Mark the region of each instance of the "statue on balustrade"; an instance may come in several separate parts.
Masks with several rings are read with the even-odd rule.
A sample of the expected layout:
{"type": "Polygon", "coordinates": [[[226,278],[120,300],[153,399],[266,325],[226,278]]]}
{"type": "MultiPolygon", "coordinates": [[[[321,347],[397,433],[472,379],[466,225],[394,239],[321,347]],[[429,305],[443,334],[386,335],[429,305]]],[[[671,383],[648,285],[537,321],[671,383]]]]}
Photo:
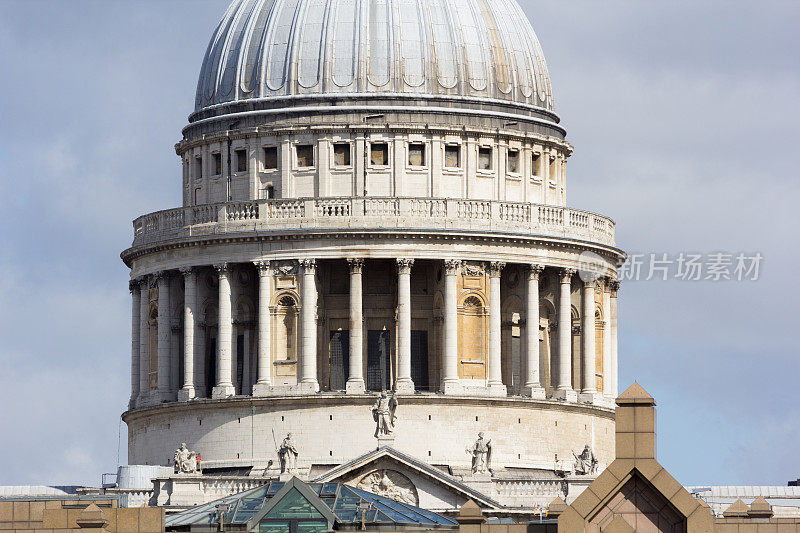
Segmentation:
{"type": "Polygon", "coordinates": [[[296,471],[297,458],[299,454],[295,445],[292,439],[292,434],[289,432],[278,450],[281,466],[281,473],[295,473],[296,471]]]}
{"type": "Polygon", "coordinates": [[[591,475],[596,473],[598,468],[598,461],[593,453],[591,447],[587,444],[581,454],[577,455],[573,452],[575,459],[574,468],[575,474],[582,475],[591,475]]]}
{"type": "Polygon", "coordinates": [[[193,474],[198,472],[199,455],[196,452],[190,451],[187,447],[186,443],[182,443],[180,448],[175,451],[173,461],[173,465],[175,469],[175,473],[182,474],[193,474]]]}
{"type": "Polygon", "coordinates": [[[467,448],[466,452],[472,456],[472,474],[479,474],[491,473],[491,465],[492,445],[491,440],[485,440],[483,432],[479,432],[477,441],[473,444],[471,448],[467,448]]]}
{"type": "Polygon", "coordinates": [[[394,396],[389,396],[386,392],[382,392],[376,401],[372,408],[373,418],[376,424],[375,438],[384,438],[391,437],[394,431],[396,420],[396,410],[398,403],[394,396]]]}

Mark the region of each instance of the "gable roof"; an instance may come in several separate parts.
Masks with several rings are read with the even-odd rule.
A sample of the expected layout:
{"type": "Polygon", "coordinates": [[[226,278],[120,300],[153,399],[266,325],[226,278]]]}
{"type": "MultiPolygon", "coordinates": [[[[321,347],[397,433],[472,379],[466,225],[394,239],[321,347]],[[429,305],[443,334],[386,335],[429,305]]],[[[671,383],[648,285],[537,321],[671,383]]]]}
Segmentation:
{"type": "Polygon", "coordinates": [[[266,503],[262,509],[247,521],[247,529],[251,530],[272,510],[279,505],[286,495],[293,490],[297,490],[326,520],[330,530],[337,520],[336,516],[330,509],[308,485],[304,483],[296,477],[292,477],[292,479],[284,485],[282,489],[266,503]]]}
{"type": "Polygon", "coordinates": [[[362,455],[351,461],[333,469],[317,477],[313,482],[328,482],[337,480],[348,474],[365,468],[381,459],[388,459],[400,464],[420,476],[436,484],[442,485],[459,494],[468,500],[474,500],[481,508],[497,509],[503,507],[500,503],[486,495],[466,485],[459,480],[424,462],[398,451],[392,447],[386,446],[362,455]]]}

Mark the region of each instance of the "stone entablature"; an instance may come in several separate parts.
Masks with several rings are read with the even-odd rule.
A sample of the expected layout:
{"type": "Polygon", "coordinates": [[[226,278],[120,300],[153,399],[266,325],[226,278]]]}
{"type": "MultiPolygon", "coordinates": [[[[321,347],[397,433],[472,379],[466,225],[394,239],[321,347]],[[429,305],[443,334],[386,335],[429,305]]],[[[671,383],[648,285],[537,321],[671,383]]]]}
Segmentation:
{"type": "Polygon", "coordinates": [[[597,243],[611,247],[615,245],[615,223],[611,218],[585,211],[548,205],[480,200],[419,198],[396,198],[351,197],[347,198],[314,198],[220,203],[180,208],[156,212],[138,218],[133,222],[134,234],[133,247],[186,237],[295,229],[366,229],[373,228],[406,230],[467,231],[487,231],[521,235],[541,235],[597,243]]]}

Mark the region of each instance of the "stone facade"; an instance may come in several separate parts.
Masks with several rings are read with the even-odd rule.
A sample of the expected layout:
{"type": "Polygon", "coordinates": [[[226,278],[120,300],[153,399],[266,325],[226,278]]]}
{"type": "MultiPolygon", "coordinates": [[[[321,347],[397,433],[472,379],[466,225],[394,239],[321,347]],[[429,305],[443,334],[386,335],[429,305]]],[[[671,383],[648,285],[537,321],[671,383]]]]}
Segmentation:
{"type": "MultiPolygon", "coordinates": [[[[605,216],[566,208],[566,163],[573,150],[553,110],[549,78],[537,38],[524,18],[495,26],[521,9],[511,0],[493,3],[480,11],[446,0],[445,4],[394,29],[388,18],[351,37],[359,46],[335,52],[378,69],[376,31],[396,32],[399,55],[387,82],[379,85],[370,71],[353,73],[352,84],[339,85],[342,63],[320,52],[344,24],[360,25],[366,19],[341,7],[319,36],[318,76],[307,69],[314,54],[302,25],[264,55],[267,63],[249,62],[260,31],[277,39],[283,7],[243,1],[226,12],[202,68],[196,110],[175,149],[183,163],[183,207],[142,216],[133,222],[134,242],[121,256],[131,269],[132,349],[130,410],[123,417],[129,427],[129,462],[163,465],[182,441],[202,455],[204,465],[248,468],[268,477],[276,467],[276,441],[291,432],[298,451],[297,466],[306,476],[347,463],[379,446],[389,446],[464,479],[471,460],[464,450],[480,431],[493,441],[492,469],[468,483],[508,501],[538,489],[524,476],[567,477],[579,488],[585,480],[572,479],[572,455],[590,445],[602,465],[612,460],[613,399],[617,393],[617,269],[625,256],[614,244],[615,223],[605,216]],[[460,82],[444,84],[442,28],[469,41],[479,32],[502,37],[506,61],[481,37],[470,54],[456,53],[460,82]],[[405,33],[413,28],[433,36],[435,55],[422,46],[420,86],[408,78],[414,39],[405,33]],[[376,430],[372,405],[385,390],[393,395],[392,431],[376,430]],[[256,13],[267,26],[234,30],[256,13]],[[238,55],[249,67],[223,75],[238,55]],[[488,83],[477,73],[482,64],[496,74],[488,83]],[[256,88],[244,70],[264,75],[256,88]]],[[[409,15],[398,0],[389,0],[385,7],[399,16],[409,15]]],[[[300,18],[314,15],[310,0],[301,0],[300,18]]]]}

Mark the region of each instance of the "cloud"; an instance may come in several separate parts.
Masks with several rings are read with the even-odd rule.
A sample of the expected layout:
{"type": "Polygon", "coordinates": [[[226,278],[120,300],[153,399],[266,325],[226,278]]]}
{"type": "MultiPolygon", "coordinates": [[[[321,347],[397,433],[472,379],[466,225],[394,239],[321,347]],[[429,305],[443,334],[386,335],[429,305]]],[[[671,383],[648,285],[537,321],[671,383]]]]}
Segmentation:
{"type": "MultiPolygon", "coordinates": [[[[796,339],[793,281],[800,254],[796,249],[798,183],[795,156],[800,120],[798,59],[800,3],[784,0],[755,3],[738,0],[647,2],[632,0],[521,0],[544,46],[553,80],[557,107],[576,149],[568,169],[568,203],[615,217],[620,246],[635,252],[760,251],[765,255],[763,278],[755,283],[628,282],[621,292],[621,385],[638,378],[659,402],[659,454],[682,482],[702,484],[781,484],[797,475],[794,454],[800,409],[792,396],[800,364],[796,339]]],[[[0,1],[0,177],[2,245],[0,252],[0,405],[0,427],[26,428],[2,443],[0,483],[93,483],[116,466],[119,417],[129,395],[130,303],[126,285],[128,273],[117,254],[132,241],[130,221],[138,215],[180,204],[180,165],[173,148],[192,109],[196,79],[209,37],[228,1],[188,0],[134,4],[80,0],[69,1],[0,1]]],[[[121,455],[126,457],[124,424],[121,455]]]]}

